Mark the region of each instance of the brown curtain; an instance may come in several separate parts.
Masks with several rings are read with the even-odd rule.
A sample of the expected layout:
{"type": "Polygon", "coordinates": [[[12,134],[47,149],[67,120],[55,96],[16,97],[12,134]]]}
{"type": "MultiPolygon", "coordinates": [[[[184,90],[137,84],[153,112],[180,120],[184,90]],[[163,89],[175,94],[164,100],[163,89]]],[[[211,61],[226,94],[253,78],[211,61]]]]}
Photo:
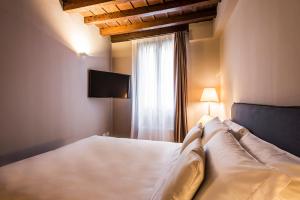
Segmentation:
{"type": "Polygon", "coordinates": [[[187,132],[187,37],[187,32],[176,32],[175,35],[174,61],[175,73],[175,107],[176,105],[175,114],[175,132],[174,136],[175,142],[182,142],[187,132]]]}

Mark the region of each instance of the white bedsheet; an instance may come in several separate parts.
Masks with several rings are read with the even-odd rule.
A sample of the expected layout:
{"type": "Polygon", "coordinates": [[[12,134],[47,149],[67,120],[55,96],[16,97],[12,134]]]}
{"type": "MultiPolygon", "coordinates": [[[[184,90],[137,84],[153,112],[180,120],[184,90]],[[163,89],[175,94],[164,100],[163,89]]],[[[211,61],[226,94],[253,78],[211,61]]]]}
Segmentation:
{"type": "Polygon", "coordinates": [[[151,198],[152,189],[159,177],[164,174],[168,167],[169,163],[178,157],[180,150],[181,144],[140,140],[126,139],[96,136],[92,136],[56,150],[14,163],[0,168],[0,199],[3,200],[105,200],[140,200],[151,198]]]}

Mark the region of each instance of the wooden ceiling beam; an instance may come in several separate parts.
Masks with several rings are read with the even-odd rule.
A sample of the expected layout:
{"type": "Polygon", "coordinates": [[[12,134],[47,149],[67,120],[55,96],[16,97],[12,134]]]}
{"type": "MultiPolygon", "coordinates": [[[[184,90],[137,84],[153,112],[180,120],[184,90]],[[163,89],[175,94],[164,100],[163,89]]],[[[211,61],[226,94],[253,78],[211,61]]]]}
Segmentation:
{"type": "Polygon", "coordinates": [[[111,42],[114,43],[122,42],[137,39],[149,37],[158,36],[160,35],[172,33],[180,31],[188,31],[189,29],[189,28],[188,24],[184,24],[186,25],[174,26],[150,30],[136,32],[124,34],[116,35],[111,36],[111,42]]]}
{"type": "Polygon", "coordinates": [[[217,12],[217,8],[215,5],[215,7],[195,12],[187,14],[177,16],[173,16],[169,18],[165,18],[152,21],[136,23],[129,25],[116,26],[116,27],[101,28],[100,31],[101,35],[105,36],[116,35],[127,33],[154,29],[167,27],[186,24],[198,22],[211,20],[216,16],[217,12]]]}
{"type": "Polygon", "coordinates": [[[195,7],[201,7],[205,8],[213,6],[215,6],[218,4],[219,0],[175,0],[173,1],[168,1],[162,4],[159,4],[142,7],[126,10],[120,12],[116,12],[86,17],[84,18],[84,22],[87,24],[95,24],[113,22],[117,20],[124,20],[129,18],[127,17],[145,17],[154,15],[159,14],[176,11],[184,9],[187,9],[195,7]]]}
{"type": "Polygon", "coordinates": [[[63,10],[69,12],[73,13],[76,12],[81,12],[90,10],[94,6],[98,4],[103,4],[103,5],[119,3],[128,2],[131,0],[60,0],[63,10]]]}

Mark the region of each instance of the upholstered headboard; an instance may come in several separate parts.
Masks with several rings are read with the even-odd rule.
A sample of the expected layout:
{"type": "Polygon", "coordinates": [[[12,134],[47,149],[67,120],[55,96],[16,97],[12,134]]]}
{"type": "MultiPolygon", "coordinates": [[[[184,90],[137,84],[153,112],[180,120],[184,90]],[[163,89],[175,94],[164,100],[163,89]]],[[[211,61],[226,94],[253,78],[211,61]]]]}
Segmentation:
{"type": "Polygon", "coordinates": [[[251,104],[239,103],[234,103],[232,107],[231,114],[232,121],[233,121],[247,128],[254,134],[258,137],[266,141],[275,145],[280,148],[297,156],[300,157],[300,106],[294,107],[286,107],[272,106],[251,104]]]}

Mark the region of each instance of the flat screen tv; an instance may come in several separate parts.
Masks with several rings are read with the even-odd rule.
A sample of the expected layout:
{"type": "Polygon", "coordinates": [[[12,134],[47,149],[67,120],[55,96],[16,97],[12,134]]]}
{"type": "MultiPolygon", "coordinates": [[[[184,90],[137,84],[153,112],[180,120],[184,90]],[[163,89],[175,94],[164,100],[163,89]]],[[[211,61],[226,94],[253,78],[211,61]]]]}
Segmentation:
{"type": "Polygon", "coordinates": [[[121,74],[109,72],[99,71],[93,70],[89,70],[88,73],[88,97],[105,98],[130,98],[130,75],[121,74]]]}

